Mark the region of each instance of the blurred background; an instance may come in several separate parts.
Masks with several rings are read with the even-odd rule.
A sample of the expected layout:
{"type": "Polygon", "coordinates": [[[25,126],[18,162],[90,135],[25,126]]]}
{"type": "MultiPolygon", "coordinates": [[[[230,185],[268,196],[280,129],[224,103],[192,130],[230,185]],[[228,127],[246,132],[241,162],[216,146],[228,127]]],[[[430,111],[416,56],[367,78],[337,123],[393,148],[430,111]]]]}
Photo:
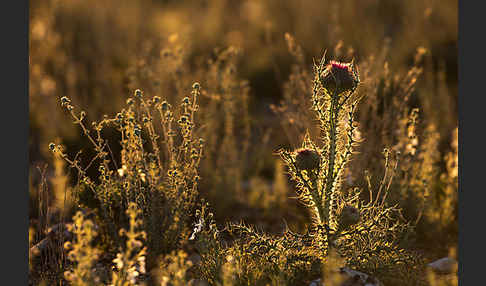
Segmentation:
{"type": "MultiPolygon", "coordinates": [[[[47,147],[50,142],[63,143],[71,155],[84,149],[85,160],[89,160],[89,143],[59,103],[62,96],[68,96],[77,110],[86,110],[88,122],[101,120],[104,114],[113,117],[125,104],[126,99],[138,87],[148,96],[159,95],[174,104],[189,95],[193,81],[200,82],[205,96],[202,100],[200,122],[207,130],[200,133],[208,142],[207,156],[201,167],[201,194],[211,202],[217,221],[245,219],[271,231],[281,231],[284,218],[294,229],[303,230],[309,221],[307,213],[293,198],[292,183],[288,181],[279,158],[273,154],[279,148],[296,148],[303,133],[281,132],[284,121],[275,107],[292,107],[291,100],[307,100],[298,87],[289,92],[296,80],[291,75],[302,75],[302,69],[311,72],[313,59],[319,59],[326,49],[328,57],[348,62],[354,57],[359,67],[363,66],[362,81],[364,86],[380,76],[391,81],[406,78],[414,64],[420,65],[421,71],[411,83],[414,88],[406,102],[410,110],[415,107],[420,109],[419,137],[426,139],[431,128],[436,135],[426,148],[435,154],[420,159],[437,171],[430,178],[430,212],[424,214],[408,206],[409,219],[414,219],[420,214],[424,218],[418,227],[418,243],[434,246],[437,253],[444,254],[457,242],[456,196],[457,180],[449,166],[451,154],[457,156],[457,50],[457,0],[345,0],[339,1],[291,0],[241,1],[219,0],[196,1],[144,0],[44,0],[30,2],[29,112],[30,122],[29,151],[31,170],[31,200],[36,201],[40,179],[38,167],[47,164],[47,178],[56,176],[55,162],[47,147]],[[446,197],[452,210],[449,216],[437,213],[446,197]],[[236,88],[217,76],[227,72],[236,88]],[[233,99],[223,96],[231,88],[235,89],[233,99]],[[417,54],[422,58],[417,64],[417,54]]],[[[362,177],[362,168],[379,171],[383,159],[380,155],[383,148],[397,145],[397,139],[377,139],[378,132],[390,132],[367,123],[361,130],[364,141],[361,151],[366,159],[356,160],[350,168],[356,178],[362,177]]],[[[380,111],[367,118],[365,112],[379,102],[369,102],[365,98],[359,118],[381,122],[380,111]]],[[[105,132],[116,154],[116,133],[105,132]]],[[[32,202],[30,218],[35,218],[39,211],[32,202]]],[[[69,173],[58,166],[57,172],[69,173]]],[[[308,93],[312,85],[305,85],[308,93]]],[[[380,108],[388,108],[385,101],[380,108]]],[[[59,181],[50,183],[59,187],[59,181]]],[[[355,184],[365,184],[357,179],[355,184]]],[[[413,200],[403,204],[413,205],[413,200]]],[[[408,113],[396,120],[408,117],[408,113]]]]}

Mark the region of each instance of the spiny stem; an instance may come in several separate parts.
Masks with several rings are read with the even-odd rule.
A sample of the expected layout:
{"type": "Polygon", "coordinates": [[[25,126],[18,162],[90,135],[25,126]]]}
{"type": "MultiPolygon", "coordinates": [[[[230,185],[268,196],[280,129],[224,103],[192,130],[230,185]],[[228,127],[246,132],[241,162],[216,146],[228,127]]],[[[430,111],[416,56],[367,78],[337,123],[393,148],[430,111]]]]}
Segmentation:
{"type": "Polygon", "coordinates": [[[331,198],[335,181],[334,170],[337,143],[337,139],[336,135],[337,131],[337,117],[339,111],[337,108],[337,94],[334,94],[331,99],[331,104],[329,108],[329,142],[330,142],[328,151],[329,157],[328,169],[326,179],[326,185],[324,194],[325,196],[325,204],[324,209],[326,214],[326,217],[329,224],[331,219],[332,219],[330,205],[331,207],[331,198]]]}

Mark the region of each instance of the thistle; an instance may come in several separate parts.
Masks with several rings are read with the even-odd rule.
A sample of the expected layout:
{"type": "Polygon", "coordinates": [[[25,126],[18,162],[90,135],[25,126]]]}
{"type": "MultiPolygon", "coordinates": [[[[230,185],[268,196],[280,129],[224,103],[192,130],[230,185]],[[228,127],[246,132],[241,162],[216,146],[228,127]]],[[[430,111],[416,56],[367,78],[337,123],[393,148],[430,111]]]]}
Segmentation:
{"type": "Polygon", "coordinates": [[[316,224],[325,224],[335,231],[339,229],[339,220],[336,214],[338,205],[337,194],[340,188],[341,174],[353,151],[353,147],[356,143],[354,133],[356,127],[353,116],[359,98],[353,97],[355,91],[359,83],[359,76],[354,62],[346,63],[331,61],[326,65],[324,55],[319,64],[314,64],[314,83],[312,97],[312,109],[316,112],[323,135],[322,147],[318,146],[306,135],[302,148],[297,150],[293,153],[281,150],[280,154],[289,167],[291,176],[297,183],[299,197],[303,203],[311,209],[311,213],[316,220],[316,224]],[[303,169],[307,172],[302,173],[303,169]]]}

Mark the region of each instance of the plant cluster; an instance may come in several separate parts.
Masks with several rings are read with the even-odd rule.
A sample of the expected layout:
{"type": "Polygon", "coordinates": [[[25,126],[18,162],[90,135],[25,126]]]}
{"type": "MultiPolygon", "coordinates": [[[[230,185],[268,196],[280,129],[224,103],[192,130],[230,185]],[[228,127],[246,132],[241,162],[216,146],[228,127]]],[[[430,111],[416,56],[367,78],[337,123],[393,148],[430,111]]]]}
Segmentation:
{"type": "Polygon", "coordinates": [[[139,276],[145,273],[145,259],[146,249],[143,245],[146,235],[140,228],[142,221],[137,217],[141,214],[135,203],[130,203],[126,213],[130,220],[129,225],[129,231],[121,228],[119,232],[120,237],[126,237],[126,243],[124,248],[120,247],[120,251],[112,261],[114,265],[107,269],[102,264],[100,268],[99,262],[103,253],[101,247],[95,246],[98,226],[94,224],[92,220],[88,218],[79,210],[73,218],[74,222],[70,227],[70,231],[74,233],[74,238],[73,242],[68,241],[64,244],[64,248],[68,251],[68,258],[73,264],[72,268],[64,272],[64,277],[72,285],[101,285],[122,286],[139,285],[139,276]],[[109,279],[107,273],[112,273],[111,283],[108,283],[109,279]]]}
{"type": "Polygon", "coordinates": [[[62,146],[51,143],[49,148],[64,159],[78,173],[78,182],[73,191],[77,206],[94,210],[103,227],[101,231],[108,248],[112,248],[121,243],[117,230],[118,226],[127,225],[133,218],[126,215],[125,211],[133,202],[140,209],[141,219],[136,221],[146,233],[150,265],[159,254],[167,253],[183,244],[189,235],[190,217],[193,212],[198,194],[197,187],[199,181],[198,168],[203,150],[204,140],[195,137],[195,119],[198,108],[197,100],[200,95],[200,85],[195,83],[190,97],[183,98],[177,114],[173,110],[171,104],[157,96],[146,100],[142,91],[137,89],[127,101],[127,108],[116,114],[114,118],[105,117],[101,122],[92,122],[93,131],[85,125],[86,114],[83,110],[77,115],[70,100],[66,97],[61,98],[61,104],[70,114],[93,145],[96,154],[85,167],[81,166],[80,151],[72,160],[62,146]],[[114,127],[120,134],[121,155],[119,166],[108,143],[102,137],[103,130],[114,127]],[[97,165],[98,177],[93,180],[87,173],[97,165]],[[163,133],[163,139],[157,134],[163,133]],[[157,115],[161,118],[156,121],[157,115]]]}
{"type": "Polygon", "coordinates": [[[314,219],[311,227],[303,236],[286,229],[283,236],[268,235],[242,223],[238,224],[231,223],[220,232],[212,221],[212,213],[204,219],[205,208],[197,214],[200,217],[193,234],[205,245],[199,268],[205,279],[213,284],[222,283],[223,286],[228,280],[218,280],[218,277],[229,277],[234,285],[264,285],[268,283],[275,285],[283,284],[290,285],[304,281],[313,275],[320,275],[320,268],[325,266],[329,252],[333,251],[342,257],[346,265],[377,275],[385,281],[408,281],[415,285],[423,282],[419,277],[421,260],[416,254],[405,251],[399,244],[401,240],[410,230],[409,225],[401,220],[399,207],[395,205],[389,206],[386,200],[397,164],[397,159],[391,164],[392,158],[389,150],[384,150],[386,171],[378,189],[377,196],[373,197],[370,182],[369,197],[367,203],[360,198],[361,191],[357,189],[345,194],[341,188],[342,177],[341,173],[353,152],[353,148],[357,143],[353,134],[355,129],[353,114],[360,99],[352,96],[360,80],[354,63],[345,64],[332,61],[326,65],[324,56],[318,65],[315,65],[315,77],[312,100],[314,109],[317,113],[323,134],[324,146],[320,148],[307,136],[302,147],[293,152],[282,150],[279,153],[287,165],[291,176],[297,183],[297,190],[299,198],[309,210],[314,219]],[[225,241],[221,237],[221,233],[227,233],[232,242],[225,248],[225,241]],[[386,276],[392,272],[394,276],[386,276]]]}

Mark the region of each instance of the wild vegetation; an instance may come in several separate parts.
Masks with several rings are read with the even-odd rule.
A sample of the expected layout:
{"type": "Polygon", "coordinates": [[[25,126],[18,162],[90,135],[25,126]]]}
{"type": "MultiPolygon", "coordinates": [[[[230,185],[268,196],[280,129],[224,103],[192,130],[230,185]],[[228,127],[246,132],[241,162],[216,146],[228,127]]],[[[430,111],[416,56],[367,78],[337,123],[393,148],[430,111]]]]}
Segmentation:
{"type": "Polygon", "coordinates": [[[371,275],[368,282],[385,285],[457,285],[456,271],[446,274],[433,272],[427,264],[445,256],[455,258],[457,245],[458,147],[456,77],[457,1],[343,1],[243,1],[237,4],[222,0],[193,3],[188,1],[47,1],[30,3],[30,146],[29,277],[32,285],[299,285],[361,285],[341,273],[347,268],[371,275]]]}

